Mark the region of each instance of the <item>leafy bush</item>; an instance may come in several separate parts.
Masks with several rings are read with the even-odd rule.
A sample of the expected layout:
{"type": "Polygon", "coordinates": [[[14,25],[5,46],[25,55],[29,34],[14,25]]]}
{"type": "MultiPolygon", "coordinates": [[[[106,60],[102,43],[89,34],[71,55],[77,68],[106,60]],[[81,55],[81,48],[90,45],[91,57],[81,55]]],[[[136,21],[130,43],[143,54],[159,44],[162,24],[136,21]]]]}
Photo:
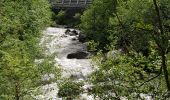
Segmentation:
{"type": "Polygon", "coordinates": [[[75,19],[80,20],[81,14],[80,13],[76,13],[73,17],[75,19]]]}
{"type": "Polygon", "coordinates": [[[0,24],[1,31],[0,29],[1,42],[7,36],[9,35],[15,37],[26,39],[30,38],[29,36],[35,37],[40,35],[39,32],[40,31],[46,26],[49,24],[51,15],[48,3],[46,0],[42,0],[30,1],[26,0],[16,1],[5,0],[1,0],[0,3],[0,10],[1,8],[0,15],[0,22],[2,22],[1,26],[0,24]]]}
{"type": "Polygon", "coordinates": [[[58,96],[61,97],[66,98],[68,100],[76,98],[83,92],[82,86],[84,85],[80,82],[75,82],[68,80],[70,81],[65,81],[63,84],[59,85],[59,89],[58,96]]]}
{"type": "Polygon", "coordinates": [[[152,96],[154,99],[167,98],[165,94],[166,94],[166,86],[164,81],[163,83],[163,75],[158,76],[160,70],[159,69],[160,62],[160,58],[155,56],[156,53],[151,53],[154,55],[151,55],[147,58],[140,54],[132,52],[128,54],[122,54],[117,51],[117,53],[115,57],[111,57],[107,58],[103,57],[103,54],[97,53],[99,54],[92,59],[99,65],[99,69],[93,73],[90,79],[91,81],[94,85],[89,93],[94,94],[95,97],[103,99],[119,99],[122,97],[126,97],[130,99],[138,99],[142,97],[138,96],[143,93],[149,96],[152,96]],[[152,80],[148,81],[150,79],[155,76],[157,76],[157,77],[152,80]]]}
{"type": "MultiPolygon", "coordinates": [[[[39,72],[46,67],[52,69],[48,66],[44,66],[38,67],[35,63],[35,59],[43,53],[39,50],[41,50],[38,44],[43,29],[50,24],[51,14],[50,7],[47,0],[0,0],[0,23],[1,21],[0,28],[0,81],[1,85],[0,86],[0,98],[4,98],[6,100],[14,100],[14,99],[18,100],[25,99],[24,97],[29,97],[34,94],[32,94],[32,90],[39,86],[41,82],[41,78],[44,73],[39,72]]],[[[47,60],[46,64],[49,63],[47,60]]]]}
{"type": "Polygon", "coordinates": [[[85,11],[81,17],[81,22],[80,27],[82,31],[87,33],[89,35],[87,35],[89,40],[94,40],[95,42],[99,42],[98,46],[96,48],[98,51],[102,49],[104,52],[107,51],[106,45],[109,45],[110,43],[110,41],[108,39],[109,34],[108,30],[110,29],[109,23],[110,17],[114,16],[112,15],[115,10],[117,2],[116,0],[94,0],[91,6],[85,11]]]}
{"type": "Polygon", "coordinates": [[[66,12],[62,10],[61,11],[60,10],[56,16],[55,15],[55,20],[57,24],[64,25],[66,22],[66,18],[65,20],[66,16],[66,12]]]}

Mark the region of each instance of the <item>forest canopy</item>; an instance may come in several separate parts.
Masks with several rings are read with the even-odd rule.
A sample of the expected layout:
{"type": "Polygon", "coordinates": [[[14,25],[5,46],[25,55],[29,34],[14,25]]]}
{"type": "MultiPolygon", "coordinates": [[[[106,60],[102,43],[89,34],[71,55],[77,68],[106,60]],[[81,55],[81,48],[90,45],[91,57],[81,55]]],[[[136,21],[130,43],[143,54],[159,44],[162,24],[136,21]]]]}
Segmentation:
{"type": "Polygon", "coordinates": [[[3,100],[32,100],[33,90],[37,90],[35,89],[42,84],[43,84],[42,79],[42,75],[43,75],[50,73],[54,73],[52,72],[52,68],[53,64],[48,58],[44,59],[44,55],[39,45],[39,40],[43,30],[51,23],[51,13],[50,6],[47,0],[0,0],[0,55],[0,99],[3,100]],[[37,64],[35,63],[35,59],[43,59],[45,60],[41,63],[37,64]]]}
{"type": "Polygon", "coordinates": [[[81,22],[80,26],[81,30],[87,33],[88,39],[87,39],[89,46],[90,51],[98,52],[97,56],[94,57],[94,61],[99,64],[99,70],[95,71],[91,77],[91,81],[94,85],[91,91],[92,95],[94,93],[96,97],[103,99],[119,99],[123,97],[126,97],[131,100],[136,99],[142,99],[140,95],[143,93],[154,98],[159,100],[161,99],[165,100],[165,99],[169,98],[170,85],[169,80],[169,56],[170,24],[170,0],[93,0],[92,4],[84,13],[81,18],[81,22]]]}
{"type": "MultiPolygon", "coordinates": [[[[148,98],[156,100],[166,100],[170,98],[170,43],[170,0],[93,0],[91,4],[84,9],[75,14],[69,18],[67,17],[71,12],[63,10],[52,12],[53,9],[49,3],[56,3],[58,0],[0,0],[0,100],[34,100],[36,95],[41,94],[38,88],[52,82],[59,82],[57,89],[59,88],[57,96],[67,100],[71,100],[75,98],[79,98],[81,93],[85,93],[94,97],[94,99],[107,100],[119,100],[123,99],[134,100],[142,100],[148,98]],[[68,24],[79,29],[80,33],[75,29],[74,32],[76,32],[75,37],[70,41],[78,41],[78,45],[83,44],[87,45],[88,53],[91,55],[86,58],[91,59],[97,68],[89,77],[84,77],[82,72],[78,77],[83,77],[82,81],[73,80],[75,75],[70,76],[71,79],[65,79],[57,81],[61,71],[55,66],[54,57],[55,55],[52,54],[48,56],[43,52],[45,48],[40,47],[40,39],[44,30],[48,26],[59,26],[56,24],[68,24]],[[55,76],[52,80],[43,80],[43,76],[47,75],[51,74],[55,76]],[[83,87],[87,84],[91,86],[85,90],[83,87]],[[78,40],[83,37],[83,41],[78,40]]],[[[66,34],[59,37],[61,38],[70,37],[66,34]]],[[[72,32],[69,28],[67,31],[72,32]]],[[[57,47],[52,47],[56,49],[57,47]]]]}

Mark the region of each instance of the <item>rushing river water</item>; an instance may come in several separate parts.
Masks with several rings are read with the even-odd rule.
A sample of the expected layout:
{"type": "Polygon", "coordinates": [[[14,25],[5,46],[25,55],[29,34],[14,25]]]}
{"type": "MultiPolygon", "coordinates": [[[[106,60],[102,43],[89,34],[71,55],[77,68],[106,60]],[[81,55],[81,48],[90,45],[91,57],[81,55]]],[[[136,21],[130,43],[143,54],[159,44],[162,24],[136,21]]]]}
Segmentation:
{"type": "MultiPolygon", "coordinates": [[[[77,79],[74,80],[81,81],[82,81],[86,79],[88,75],[90,75],[94,70],[90,59],[75,59],[77,58],[72,59],[68,59],[67,57],[68,55],[73,53],[80,52],[87,53],[87,49],[85,44],[79,42],[77,38],[77,35],[70,36],[65,34],[66,29],[62,28],[55,28],[49,27],[44,31],[42,39],[40,44],[46,47],[46,54],[56,54],[55,60],[56,62],[56,66],[60,66],[63,71],[62,72],[62,78],[70,78],[68,77],[73,76],[77,79]]],[[[39,100],[62,100],[62,99],[57,97],[58,90],[57,85],[57,83],[53,83],[45,86],[43,86],[43,95],[38,96],[39,100]]],[[[81,94],[81,96],[80,100],[93,100],[92,96],[88,96],[87,94],[81,94]]],[[[84,88],[88,87],[88,84],[84,86],[84,88]]],[[[73,30],[72,28],[71,30],[73,30]]]]}
{"type": "MultiPolygon", "coordinates": [[[[45,53],[48,55],[55,54],[56,67],[57,66],[59,66],[62,70],[62,78],[69,78],[70,76],[74,76],[76,82],[77,81],[82,81],[86,80],[89,75],[95,70],[96,70],[94,66],[92,64],[91,59],[86,59],[88,58],[82,59],[84,58],[78,59],[74,58],[68,59],[68,55],[71,54],[75,54],[73,53],[80,52],[77,56],[81,56],[81,53],[87,53],[87,48],[85,44],[78,41],[77,37],[79,36],[77,35],[71,35],[73,36],[67,35],[65,33],[66,29],[64,28],[55,28],[49,27],[44,31],[43,36],[41,40],[40,45],[41,45],[46,48],[45,51],[46,49],[45,53]]],[[[53,84],[49,84],[42,87],[42,95],[40,95],[36,96],[36,99],[41,100],[62,100],[62,98],[59,98],[57,95],[58,91],[59,91],[57,83],[51,83],[53,84]]],[[[97,100],[92,97],[94,96],[89,95],[86,93],[80,95],[82,96],[77,100],[97,100]]],[[[145,100],[152,100],[151,97],[145,94],[140,94],[141,98],[142,98],[145,100]]],[[[86,84],[82,87],[85,89],[89,88],[90,87],[89,83],[84,83],[86,84]]],[[[123,97],[121,100],[128,100],[123,97]]]]}

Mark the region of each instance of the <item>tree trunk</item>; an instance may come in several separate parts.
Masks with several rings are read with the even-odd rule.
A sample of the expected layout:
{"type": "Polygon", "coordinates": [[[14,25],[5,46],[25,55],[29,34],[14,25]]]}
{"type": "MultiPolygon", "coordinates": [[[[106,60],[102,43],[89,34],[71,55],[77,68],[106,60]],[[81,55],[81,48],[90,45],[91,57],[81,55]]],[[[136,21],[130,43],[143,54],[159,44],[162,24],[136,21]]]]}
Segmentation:
{"type": "Polygon", "coordinates": [[[161,67],[163,68],[165,80],[166,80],[166,84],[168,89],[169,92],[170,90],[170,85],[169,78],[168,74],[169,76],[166,63],[166,58],[165,54],[162,54],[162,60],[161,64],[162,62],[161,67]]]}
{"type": "Polygon", "coordinates": [[[15,84],[15,100],[20,100],[19,91],[19,89],[18,84],[15,84]]]}
{"type": "Polygon", "coordinates": [[[155,6],[155,10],[157,15],[158,25],[159,23],[159,28],[161,32],[161,35],[164,35],[163,27],[161,17],[159,8],[156,0],[153,0],[154,6],[155,6]]]}
{"type": "Polygon", "coordinates": [[[161,67],[163,68],[164,76],[166,83],[168,91],[169,93],[170,91],[170,90],[169,75],[168,77],[169,74],[167,69],[166,58],[166,52],[167,48],[168,47],[164,46],[163,42],[164,44],[164,41],[167,41],[163,39],[165,38],[163,38],[165,35],[162,22],[159,8],[157,4],[157,2],[158,1],[154,0],[153,1],[155,8],[155,10],[157,15],[157,19],[158,21],[159,27],[161,34],[158,35],[159,38],[161,35],[160,43],[161,41],[161,45],[158,44],[158,45],[161,50],[161,55],[162,59],[161,57],[162,62],[161,63],[161,67]]]}

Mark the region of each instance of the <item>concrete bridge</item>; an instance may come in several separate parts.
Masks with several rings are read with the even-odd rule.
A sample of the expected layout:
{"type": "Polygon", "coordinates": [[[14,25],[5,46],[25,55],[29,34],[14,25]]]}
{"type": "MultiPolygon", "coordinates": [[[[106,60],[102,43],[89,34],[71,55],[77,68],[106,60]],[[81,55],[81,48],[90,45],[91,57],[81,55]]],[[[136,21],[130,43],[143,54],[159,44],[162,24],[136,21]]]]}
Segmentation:
{"type": "Polygon", "coordinates": [[[85,8],[92,3],[92,0],[49,0],[53,7],[60,9],[65,8],[79,8],[77,9],[81,8],[79,9],[84,8],[85,8]]]}

